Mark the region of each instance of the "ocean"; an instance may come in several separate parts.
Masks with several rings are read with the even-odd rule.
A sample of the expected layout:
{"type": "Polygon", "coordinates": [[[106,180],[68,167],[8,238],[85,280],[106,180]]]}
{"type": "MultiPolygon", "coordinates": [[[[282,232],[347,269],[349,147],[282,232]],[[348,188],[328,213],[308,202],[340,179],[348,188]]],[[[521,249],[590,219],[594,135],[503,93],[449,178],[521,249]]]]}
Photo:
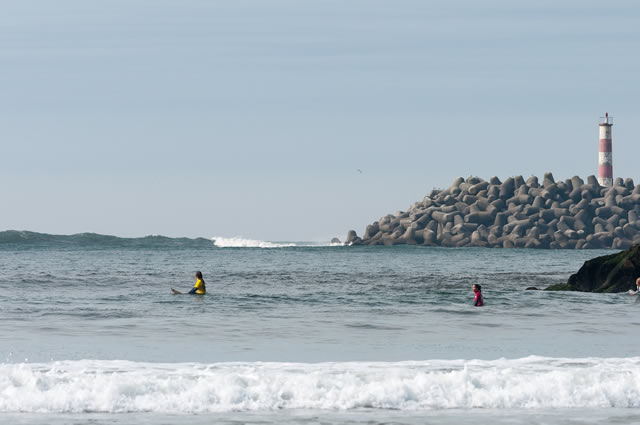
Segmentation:
{"type": "Polygon", "coordinates": [[[0,233],[0,423],[23,424],[398,424],[554,424],[602,423],[633,424],[640,422],[640,298],[624,294],[597,294],[525,290],[566,281],[586,260],[613,251],[411,247],[349,247],[297,242],[282,243],[225,238],[179,239],[156,237],[125,239],[88,234],[69,236],[0,233]],[[206,296],[172,295],[170,287],[188,292],[198,269],[203,273],[208,292],[206,296]],[[482,284],[486,307],[472,307],[472,283],[482,284]]]}

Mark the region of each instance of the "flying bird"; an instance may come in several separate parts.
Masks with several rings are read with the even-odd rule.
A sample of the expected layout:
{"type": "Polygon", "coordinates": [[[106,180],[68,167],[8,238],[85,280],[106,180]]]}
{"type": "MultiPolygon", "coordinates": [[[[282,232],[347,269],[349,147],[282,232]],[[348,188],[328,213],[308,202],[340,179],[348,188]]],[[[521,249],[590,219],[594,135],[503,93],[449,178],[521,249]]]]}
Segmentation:
{"type": "Polygon", "coordinates": [[[355,170],[360,173],[361,174],[362,174],[362,170],[360,169],[355,170]]]}

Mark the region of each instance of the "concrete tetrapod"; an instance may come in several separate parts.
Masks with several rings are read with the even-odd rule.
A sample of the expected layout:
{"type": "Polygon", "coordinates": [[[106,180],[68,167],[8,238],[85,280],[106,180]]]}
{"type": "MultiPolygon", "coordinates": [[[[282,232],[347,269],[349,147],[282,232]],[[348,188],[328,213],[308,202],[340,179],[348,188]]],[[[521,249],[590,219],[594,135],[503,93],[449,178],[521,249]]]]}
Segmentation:
{"type": "Polygon", "coordinates": [[[632,179],[617,179],[611,188],[600,187],[595,176],[587,176],[586,183],[578,175],[557,182],[551,173],[545,173],[541,186],[534,175],[525,180],[522,176],[507,177],[502,183],[495,175],[488,182],[478,177],[456,178],[448,189],[442,190],[435,189],[422,200],[411,204],[408,210],[386,215],[367,226],[361,239],[354,230],[349,232],[345,241],[346,245],[386,245],[409,244],[458,247],[467,246],[583,249],[596,248],[626,249],[636,241],[640,242],[640,185],[634,187],[632,179]]]}

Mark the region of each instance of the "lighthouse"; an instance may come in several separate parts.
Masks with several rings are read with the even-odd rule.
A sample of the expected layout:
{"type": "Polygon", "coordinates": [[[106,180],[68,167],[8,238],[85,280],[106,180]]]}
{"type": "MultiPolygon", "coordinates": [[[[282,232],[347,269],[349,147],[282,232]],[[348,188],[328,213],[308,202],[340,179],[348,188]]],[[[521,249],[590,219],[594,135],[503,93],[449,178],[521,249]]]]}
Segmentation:
{"type": "Polygon", "coordinates": [[[600,117],[599,132],[599,160],[598,181],[601,186],[609,187],[613,185],[612,148],[612,131],[613,119],[606,112],[604,117],[600,117]]]}

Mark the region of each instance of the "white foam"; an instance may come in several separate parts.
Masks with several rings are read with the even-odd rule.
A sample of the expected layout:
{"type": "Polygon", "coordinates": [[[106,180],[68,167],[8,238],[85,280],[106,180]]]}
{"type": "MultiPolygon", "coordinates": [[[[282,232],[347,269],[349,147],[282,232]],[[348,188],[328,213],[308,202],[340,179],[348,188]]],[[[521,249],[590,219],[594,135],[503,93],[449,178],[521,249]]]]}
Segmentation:
{"type": "Polygon", "coordinates": [[[221,248],[276,248],[299,247],[319,247],[342,246],[344,245],[342,243],[318,242],[273,242],[250,239],[239,237],[221,237],[217,236],[212,238],[214,245],[221,248]]]}
{"type": "Polygon", "coordinates": [[[515,360],[475,361],[438,361],[383,363],[323,363],[319,364],[273,363],[161,364],[95,360],[67,361],[36,364],[0,364],[0,412],[38,412],[42,413],[121,412],[201,413],[239,411],[265,411],[287,409],[316,409],[343,410],[365,408],[419,411],[423,410],[461,408],[529,409],[550,408],[617,408],[640,407],[640,357],[622,359],[610,358],[564,359],[529,357],[515,360]]]}
{"type": "Polygon", "coordinates": [[[257,240],[249,239],[238,237],[233,237],[229,238],[225,237],[219,237],[217,236],[212,238],[214,245],[223,248],[276,248],[293,247],[297,245],[293,243],[280,243],[257,240]]]}

